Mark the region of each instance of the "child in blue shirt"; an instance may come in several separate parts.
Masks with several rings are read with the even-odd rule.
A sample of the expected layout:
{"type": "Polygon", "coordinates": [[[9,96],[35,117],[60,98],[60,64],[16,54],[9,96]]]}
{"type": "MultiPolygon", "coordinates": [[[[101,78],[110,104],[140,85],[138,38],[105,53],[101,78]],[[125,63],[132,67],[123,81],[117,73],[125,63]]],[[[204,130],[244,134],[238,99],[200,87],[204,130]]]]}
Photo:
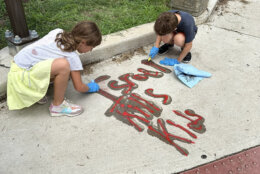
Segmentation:
{"type": "Polygon", "coordinates": [[[191,59],[191,55],[190,51],[192,47],[192,43],[194,39],[197,32],[197,27],[193,18],[189,13],[181,11],[175,10],[170,10],[172,11],[162,13],[157,19],[154,26],[154,29],[157,35],[155,45],[150,51],[149,57],[154,58],[158,53],[161,54],[165,53],[169,50],[168,49],[174,46],[174,44],[180,47],[181,47],[182,51],[177,59],[174,59],[175,63],[179,63],[181,62],[188,63],[191,59]],[[165,44],[160,47],[160,45],[161,41],[165,44]]]}

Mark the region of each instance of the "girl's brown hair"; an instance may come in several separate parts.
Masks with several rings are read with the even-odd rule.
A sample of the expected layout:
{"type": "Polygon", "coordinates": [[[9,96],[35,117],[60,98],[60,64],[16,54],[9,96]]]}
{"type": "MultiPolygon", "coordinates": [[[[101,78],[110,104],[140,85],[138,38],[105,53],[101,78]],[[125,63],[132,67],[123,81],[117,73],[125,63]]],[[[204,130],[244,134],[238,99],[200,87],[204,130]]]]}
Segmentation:
{"type": "Polygon", "coordinates": [[[176,28],[178,24],[178,20],[176,15],[174,14],[176,13],[169,12],[165,12],[161,14],[156,21],[154,27],[154,29],[157,35],[161,35],[160,36],[168,34],[174,31],[176,28]]]}
{"type": "Polygon", "coordinates": [[[64,51],[69,52],[75,51],[82,40],[84,40],[86,41],[86,45],[95,47],[101,43],[102,37],[101,33],[98,27],[94,22],[88,21],[84,21],[80,22],[73,28],[71,32],[67,32],[65,31],[61,33],[58,33],[56,36],[55,42],[57,42],[57,47],[64,51]]]}

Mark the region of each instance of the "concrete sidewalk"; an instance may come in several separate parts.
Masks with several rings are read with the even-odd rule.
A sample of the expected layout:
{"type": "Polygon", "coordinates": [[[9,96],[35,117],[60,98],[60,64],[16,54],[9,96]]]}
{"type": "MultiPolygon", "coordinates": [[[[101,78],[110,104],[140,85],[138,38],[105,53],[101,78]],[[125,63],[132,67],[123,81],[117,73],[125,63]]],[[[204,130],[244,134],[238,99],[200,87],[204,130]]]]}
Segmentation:
{"type": "MultiPolygon", "coordinates": [[[[81,57],[82,63],[85,64],[102,61],[110,58],[115,55],[120,54],[126,51],[136,49],[143,46],[153,43],[155,39],[155,35],[153,29],[153,23],[146,24],[135,27],[108,35],[103,36],[103,40],[101,45],[97,47],[91,52],[86,54],[82,54],[81,57]]],[[[8,53],[8,48],[0,49],[0,64],[4,65],[5,67],[0,66],[0,74],[3,74],[0,77],[0,99],[6,93],[7,73],[9,72],[9,68],[5,68],[10,66],[10,62],[13,58],[8,53]]],[[[205,22],[208,18],[212,12],[218,0],[209,0],[208,6],[206,11],[200,16],[195,18],[196,24],[201,24],[205,22]]]]}
{"type": "MultiPolygon", "coordinates": [[[[29,108],[18,111],[8,111],[4,102],[0,107],[0,173],[10,174],[15,173],[54,173],[75,174],[79,173],[116,174],[163,174],[176,173],[187,170],[255,146],[260,145],[260,121],[259,117],[260,111],[259,105],[260,101],[260,52],[258,47],[260,40],[259,24],[260,14],[260,2],[256,0],[245,1],[229,1],[218,8],[213,14],[209,22],[199,26],[199,31],[194,42],[192,53],[193,57],[190,64],[197,68],[212,73],[212,77],[201,81],[194,87],[190,89],[184,85],[178,80],[173,72],[168,73],[140,63],[142,59],[147,59],[147,55],[152,45],[145,46],[134,53],[123,54],[88,67],[83,80],[87,82],[102,75],[109,75],[110,78],[99,83],[102,90],[112,95],[99,95],[103,93],[87,94],[76,93],[70,81],[66,94],[67,98],[84,107],[85,111],[82,115],[72,118],[63,117],[57,118],[49,117],[48,107],[50,102],[46,105],[35,105],[29,108]],[[128,73],[133,73],[129,79],[134,83],[132,93],[119,100],[123,90],[116,90],[117,85],[126,84],[119,77],[128,73]],[[197,114],[203,117],[204,122],[200,121],[198,125],[205,126],[205,131],[195,127],[191,128],[190,124],[197,118],[191,117],[192,113],[188,112],[182,116],[176,111],[183,112],[187,109],[191,109],[197,114]],[[156,98],[146,94],[146,90],[152,88],[154,94],[165,94],[172,97],[172,102],[163,105],[163,98],[156,98]],[[142,75],[136,76],[132,75],[143,74],[139,68],[160,72],[156,79],[150,74],[146,80],[141,80],[142,75]],[[143,117],[143,123],[137,116],[131,123],[123,119],[130,110],[132,114],[143,117]],[[156,132],[150,130],[163,120],[167,123],[158,125],[161,129],[166,128],[159,136],[156,132]],[[143,131],[139,132],[135,128],[134,123],[143,127],[143,131]],[[166,139],[172,135],[176,136],[172,144],[166,139]],[[130,108],[135,105],[144,110],[138,111],[130,108]],[[120,105],[112,107],[117,100],[120,105]],[[153,113],[150,118],[144,116],[153,113]],[[120,116],[118,113],[128,111],[120,116]],[[114,107],[117,112],[111,112],[114,107]],[[121,109],[129,106],[128,110],[121,109]],[[107,87],[108,83],[113,88],[107,87]],[[146,124],[145,119],[150,123],[146,124]]],[[[153,60],[157,63],[165,57],[176,58],[181,50],[175,48],[165,55],[158,56],[153,60]]],[[[172,71],[172,66],[162,66],[172,71]]],[[[51,97],[51,89],[48,96],[51,97]]]]}

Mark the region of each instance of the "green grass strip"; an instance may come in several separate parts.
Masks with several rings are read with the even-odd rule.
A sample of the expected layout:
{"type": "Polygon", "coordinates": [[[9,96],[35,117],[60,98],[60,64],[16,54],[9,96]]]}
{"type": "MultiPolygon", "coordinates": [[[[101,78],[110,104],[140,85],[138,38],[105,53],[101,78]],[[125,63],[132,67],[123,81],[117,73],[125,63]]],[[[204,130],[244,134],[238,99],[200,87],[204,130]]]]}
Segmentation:
{"type": "MultiPolygon", "coordinates": [[[[169,6],[168,5],[170,0],[27,0],[27,2],[23,3],[28,27],[31,30],[35,29],[41,37],[47,34],[51,30],[58,28],[69,30],[78,22],[84,20],[90,20],[96,22],[100,29],[103,35],[109,34],[115,32],[126,29],[149,22],[155,21],[160,13],[169,10],[169,6]]],[[[0,1],[0,48],[7,46],[4,36],[4,32],[8,29],[11,30],[9,19],[5,7],[4,1],[0,1]]]]}

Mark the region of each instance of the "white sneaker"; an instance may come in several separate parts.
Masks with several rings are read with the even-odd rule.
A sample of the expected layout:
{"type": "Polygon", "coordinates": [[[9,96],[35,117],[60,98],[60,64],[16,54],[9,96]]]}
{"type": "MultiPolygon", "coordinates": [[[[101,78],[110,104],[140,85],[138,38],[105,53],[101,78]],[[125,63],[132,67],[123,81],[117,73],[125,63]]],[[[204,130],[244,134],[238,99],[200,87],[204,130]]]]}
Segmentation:
{"type": "Polygon", "coordinates": [[[79,115],[84,111],[82,107],[78,105],[70,103],[68,103],[65,99],[62,104],[58,106],[54,106],[51,102],[50,108],[49,106],[49,109],[51,116],[69,116],[71,117],[79,115]]]}

